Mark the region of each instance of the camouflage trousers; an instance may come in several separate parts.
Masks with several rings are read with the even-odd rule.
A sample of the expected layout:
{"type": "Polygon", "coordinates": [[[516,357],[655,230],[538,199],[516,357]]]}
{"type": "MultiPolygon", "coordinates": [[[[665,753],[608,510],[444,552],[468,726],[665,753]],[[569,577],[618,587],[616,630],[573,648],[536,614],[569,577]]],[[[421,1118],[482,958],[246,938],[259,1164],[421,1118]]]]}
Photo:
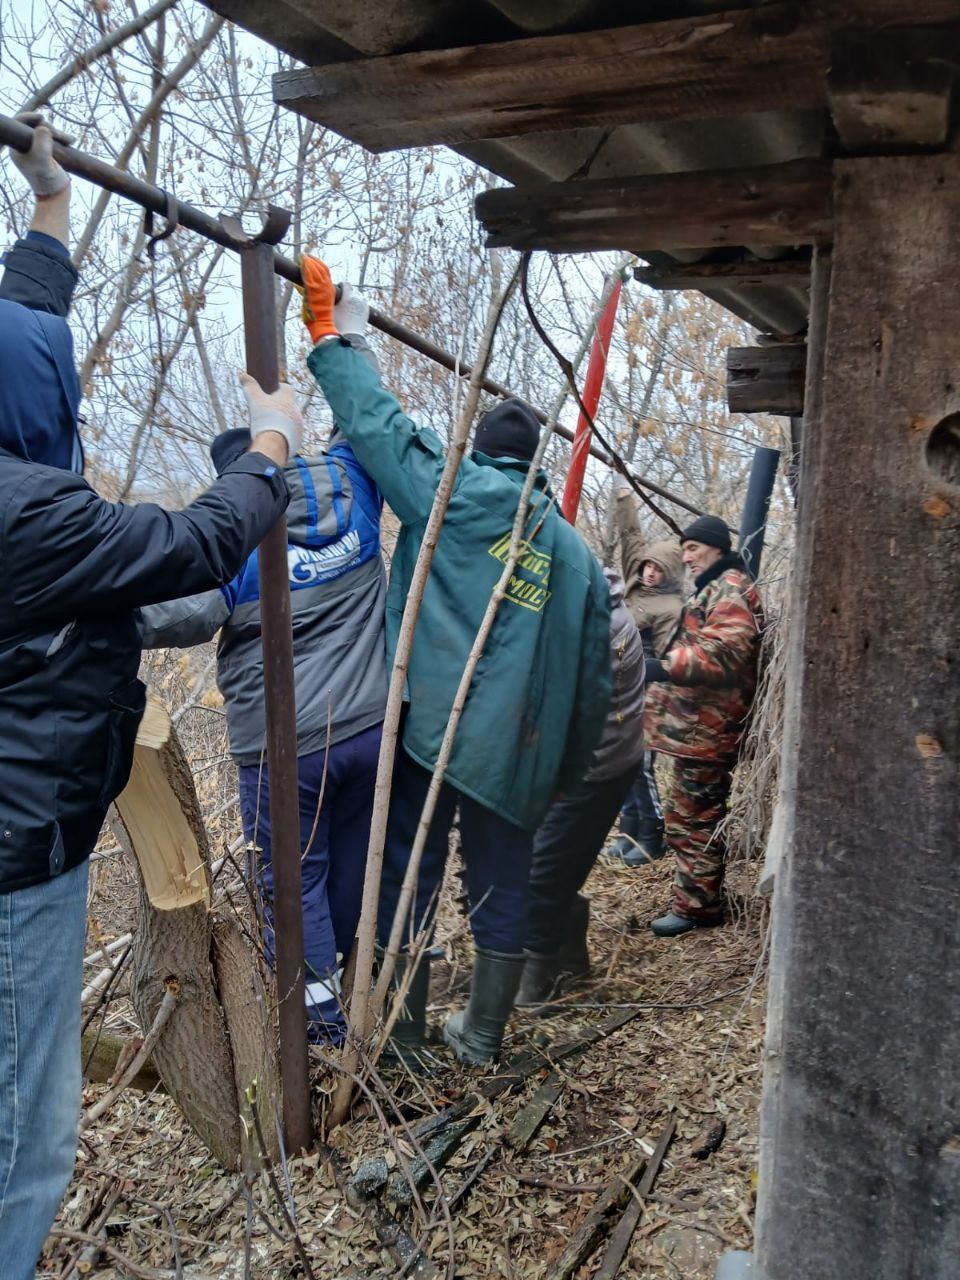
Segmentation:
{"type": "Polygon", "coordinates": [[[725,843],[716,830],[725,815],[732,779],[732,767],[714,762],[674,758],[672,784],[665,812],[665,835],[667,847],[675,857],[675,877],[673,895],[673,909],[676,914],[690,918],[714,918],[722,912],[721,893],[724,874],[725,843]]]}

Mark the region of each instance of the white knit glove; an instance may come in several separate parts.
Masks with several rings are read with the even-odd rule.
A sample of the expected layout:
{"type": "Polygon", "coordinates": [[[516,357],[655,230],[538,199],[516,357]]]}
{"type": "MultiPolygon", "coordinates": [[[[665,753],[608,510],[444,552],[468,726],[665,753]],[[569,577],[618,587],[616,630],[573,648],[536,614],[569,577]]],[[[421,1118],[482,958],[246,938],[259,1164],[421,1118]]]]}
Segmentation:
{"type": "Polygon", "coordinates": [[[24,112],[15,117],[20,122],[35,129],[34,137],[30,150],[24,153],[10,147],[10,158],[26,179],[35,195],[42,198],[56,195],[69,185],[69,176],[52,155],[52,142],[56,141],[64,145],[71,145],[73,139],[58,129],[51,127],[40,112],[24,112]]]}
{"type": "Polygon", "coordinates": [[[362,294],[351,285],[343,283],[341,300],[334,305],[333,318],[336,329],[342,335],[359,335],[363,333],[369,318],[369,304],[362,294]]]}
{"type": "Polygon", "coordinates": [[[299,452],[303,433],[303,419],[292,388],[287,383],[281,383],[277,390],[269,394],[263,391],[256,379],[242,371],[239,378],[248,406],[251,436],[254,443],[259,435],[268,431],[277,432],[286,438],[290,458],[299,452]]]}

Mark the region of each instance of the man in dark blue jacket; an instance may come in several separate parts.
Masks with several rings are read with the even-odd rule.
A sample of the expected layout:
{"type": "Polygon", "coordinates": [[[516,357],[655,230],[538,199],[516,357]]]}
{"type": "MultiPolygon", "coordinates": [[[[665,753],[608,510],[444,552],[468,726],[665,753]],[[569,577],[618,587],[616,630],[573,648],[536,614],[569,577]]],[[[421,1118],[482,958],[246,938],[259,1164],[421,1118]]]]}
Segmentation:
{"type": "Polygon", "coordinates": [[[141,650],[137,607],[228,582],[286,507],[288,495],[281,469],[300,441],[299,416],[289,388],[267,397],[252,379],[245,380],[255,449],[232,464],[206,494],[177,514],[146,504],[130,507],[102,500],[84,481],[77,418],[80,391],[66,316],[77,277],[68,255],[69,179],[52,157],[51,131],[40,124],[30,153],[13,157],[37,196],[30,233],[9,253],[0,287],[0,1255],[3,1280],[29,1280],[73,1168],[80,1094],[80,1000],[88,862],[108,806],[127,781],[145,692],[137,676],[141,650]]]}

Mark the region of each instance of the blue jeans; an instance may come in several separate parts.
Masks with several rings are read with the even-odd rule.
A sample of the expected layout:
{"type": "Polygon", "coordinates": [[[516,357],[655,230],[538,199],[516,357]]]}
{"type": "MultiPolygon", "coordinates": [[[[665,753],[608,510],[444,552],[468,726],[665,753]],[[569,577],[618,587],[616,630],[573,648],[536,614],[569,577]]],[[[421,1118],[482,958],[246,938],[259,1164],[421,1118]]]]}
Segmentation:
{"type": "Polygon", "coordinates": [[[80,1032],[83,953],[85,936],[88,862],[40,885],[0,895],[0,1271],[5,1280],[33,1280],[37,1260],[71,1176],[75,1159],[81,1091],[80,1032]]]}
{"type": "Polygon", "coordinates": [[[655,753],[645,750],[642,764],[636,774],[634,783],[621,809],[621,828],[637,838],[649,840],[662,836],[664,828],[663,813],[654,769],[655,753]]]}
{"type": "MultiPolygon", "coordinates": [[[[323,750],[298,758],[299,802],[306,992],[312,1039],[339,1041],[346,1029],[339,1003],[338,951],[346,959],[353,944],[359,919],[381,731],[380,724],[323,750]]],[[[265,941],[268,961],[273,964],[273,939],[270,907],[273,891],[268,775],[265,764],[261,775],[259,766],[242,766],[238,769],[241,811],[246,840],[258,845],[262,852],[259,882],[265,908],[265,941]]]]}
{"type": "MultiPolygon", "coordinates": [[[[460,811],[460,833],[474,941],[481,948],[508,954],[519,954],[524,946],[529,903],[529,876],[533,834],[520,828],[446,784],[442,785],[425,846],[414,901],[414,928],[416,932],[429,914],[432,922],[449,847],[449,834],[458,804],[460,811]]],[[[393,777],[378,915],[378,931],[380,944],[386,946],[431,774],[399,747],[393,777]]]]}

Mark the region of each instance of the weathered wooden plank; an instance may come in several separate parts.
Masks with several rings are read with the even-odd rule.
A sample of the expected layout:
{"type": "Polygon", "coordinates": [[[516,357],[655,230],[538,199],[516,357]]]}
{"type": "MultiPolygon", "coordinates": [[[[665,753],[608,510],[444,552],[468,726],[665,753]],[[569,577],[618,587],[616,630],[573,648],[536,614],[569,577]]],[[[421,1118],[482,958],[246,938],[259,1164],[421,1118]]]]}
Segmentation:
{"type": "Polygon", "coordinates": [[[770,1040],[763,1112],[756,1270],[779,1280],[955,1280],[960,1249],[960,1131],[957,1112],[957,1063],[960,1059],[960,878],[957,855],[960,824],[960,709],[956,670],[960,637],[960,471],[948,466],[949,424],[960,409],[960,157],[949,155],[843,160],[836,164],[835,232],[822,369],[813,350],[808,398],[820,400],[805,432],[792,633],[799,637],[788,675],[786,787],[794,799],[774,895],[770,1040]]]}
{"type": "MultiPolygon", "coordinates": [[[[465,47],[409,52],[276,74],[273,83],[275,100],[375,151],[432,144],[461,145],[484,139],[642,121],[651,123],[823,106],[830,35],[840,27],[860,23],[874,31],[892,24],[956,21],[953,0],[919,0],[911,7],[902,0],[822,0],[814,4],[775,3],[601,30],[556,34],[465,47]]],[[[262,26],[265,20],[259,13],[249,25],[262,26]]]]}
{"type": "Polygon", "coordinates": [[[802,413],[803,409],[807,350],[804,343],[778,343],[771,345],[743,348],[728,348],[726,356],[728,409],[732,412],[767,412],[788,416],[802,413]]]}
{"type": "Polygon", "coordinates": [[[950,137],[952,99],[960,54],[960,25],[948,28],[901,30],[883,33],[858,31],[841,33],[833,43],[828,78],[829,101],[835,127],[842,144],[849,150],[862,151],[909,147],[941,148],[950,137]]]}
{"type": "Polygon", "coordinates": [[[672,263],[668,266],[636,267],[633,275],[638,282],[663,291],[689,289],[704,290],[782,287],[808,287],[810,280],[810,259],[807,255],[776,260],[739,260],[730,262],[672,263]]]}
{"type": "Polygon", "coordinates": [[[546,183],[485,191],[476,198],[476,214],[488,232],[487,246],[571,252],[585,252],[613,248],[638,250],[731,246],[808,244],[829,240],[831,229],[831,186],[829,161],[801,160],[779,165],[625,178],[546,183]]]}
{"type": "Polygon", "coordinates": [[[463,48],[411,53],[276,74],[273,79],[274,100],[374,151],[441,143],[455,145],[486,138],[629,122],[670,120],[809,107],[824,103],[825,33],[794,4],[780,3],[762,7],[610,29],[529,38],[463,48]]]}

